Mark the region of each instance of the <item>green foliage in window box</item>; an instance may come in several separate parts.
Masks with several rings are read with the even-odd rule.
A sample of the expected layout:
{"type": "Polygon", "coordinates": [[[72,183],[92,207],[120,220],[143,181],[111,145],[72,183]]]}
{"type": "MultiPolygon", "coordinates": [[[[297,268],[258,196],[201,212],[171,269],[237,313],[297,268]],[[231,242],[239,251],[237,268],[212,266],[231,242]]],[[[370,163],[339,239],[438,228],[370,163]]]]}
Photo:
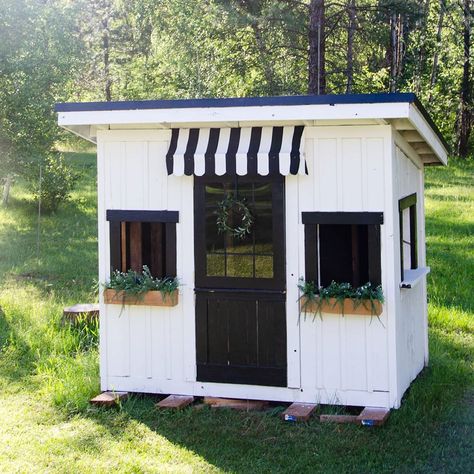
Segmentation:
{"type": "Polygon", "coordinates": [[[179,282],[178,278],[167,277],[160,279],[153,277],[148,267],[144,264],[142,272],[137,272],[129,269],[127,272],[114,271],[111,276],[109,281],[105,283],[105,288],[114,290],[117,292],[123,292],[129,295],[136,296],[137,299],[144,296],[149,291],[159,291],[162,295],[164,299],[176,291],[179,287],[179,282]]]}
{"type": "Polygon", "coordinates": [[[341,283],[337,283],[333,281],[326,287],[317,288],[315,283],[311,281],[306,281],[301,277],[298,284],[301,295],[299,299],[300,303],[300,312],[306,313],[311,312],[315,317],[318,313],[320,317],[324,308],[338,308],[340,313],[344,315],[345,304],[347,300],[351,300],[353,309],[356,310],[361,306],[370,311],[371,315],[378,315],[380,306],[384,303],[384,297],[381,285],[375,286],[369,282],[359,287],[355,288],[349,283],[345,282],[341,283]]]}

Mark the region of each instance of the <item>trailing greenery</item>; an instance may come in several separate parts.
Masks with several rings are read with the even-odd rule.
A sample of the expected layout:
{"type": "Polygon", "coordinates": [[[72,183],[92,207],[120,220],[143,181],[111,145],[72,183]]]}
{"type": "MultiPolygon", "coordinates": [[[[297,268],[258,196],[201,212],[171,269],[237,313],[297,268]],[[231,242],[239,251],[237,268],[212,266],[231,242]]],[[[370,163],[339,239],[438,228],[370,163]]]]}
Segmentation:
{"type": "MultiPolygon", "coordinates": [[[[474,272],[474,162],[463,163],[452,160],[448,168],[432,167],[426,171],[427,259],[432,271],[428,278],[430,364],[412,384],[399,410],[393,410],[386,425],[376,429],[320,423],[315,417],[303,424],[286,424],[277,416],[282,406],[263,412],[243,412],[189,408],[175,413],[155,411],[156,397],[140,395],[131,396],[118,410],[98,409],[89,405],[88,400],[100,392],[97,339],[90,334],[61,324],[62,308],[79,302],[94,302],[97,294],[90,289],[97,272],[97,224],[96,165],[94,155],[67,154],[66,159],[81,176],[69,202],[42,220],[40,254],[36,248],[36,216],[32,209],[33,196],[27,184],[20,180],[13,189],[9,208],[0,208],[0,333],[0,472],[57,473],[139,472],[256,473],[282,472],[313,473],[469,473],[474,465],[474,409],[474,294],[471,283],[474,272]]],[[[341,407],[319,406],[316,413],[341,413],[341,407]]]]}
{"type": "Polygon", "coordinates": [[[177,290],[179,286],[179,282],[178,278],[167,277],[160,279],[153,277],[148,267],[144,264],[142,272],[137,272],[130,269],[126,272],[122,272],[117,270],[113,272],[109,281],[104,285],[108,289],[112,289],[116,291],[123,291],[130,295],[134,295],[138,297],[143,295],[149,291],[160,291],[164,298],[177,290]]]}
{"type": "Polygon", "coordinates": [[[375,302],[384,303],[384,297],[381,285],[375,286],[369,282],[357,288],[353,288],[351,284],[346,282],[338,283],[334,281],[326,287],[316,288],[316,284],[311,281],[307,282],[302,278],[299,279],[298,287],[301,293],[300,300],[304,300],[300,308],[302,312],[306,313],[310,305],[315,308],[314,315],[319,314],[321,317],[322,305],[329,304],[331,299],[335,299],[333,306],[339,305],[343,314],[344,299],[353,299],[354,309],[361,305],[370,310],[373,315],[376,311],[375,302]]]}
{"type": "Polygon", "coordinates": [[[243,239],[250,234],[254,219],[254,218],[248,206],[245,198],[240,199],[228,194],[226,197],[217,204],[217,218],[216,222],[218,233],[224,233],[226,232],[239,239],[243,239]],[[235,216],[241,216],[240,223],[234,226],[229,225],[229,221],[232,215],[235,219],[235,216]]]}

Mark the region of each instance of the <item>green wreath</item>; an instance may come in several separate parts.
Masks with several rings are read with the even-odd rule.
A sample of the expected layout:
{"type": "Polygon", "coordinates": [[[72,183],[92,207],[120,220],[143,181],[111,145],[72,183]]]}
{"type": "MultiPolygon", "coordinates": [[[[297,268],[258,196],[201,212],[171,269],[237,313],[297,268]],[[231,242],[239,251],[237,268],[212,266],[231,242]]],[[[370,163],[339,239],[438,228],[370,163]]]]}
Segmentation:
{"type": "Polygon", "coordinates": [[[245,198],[239,199],[228,194],[224,199],[217,204],[217,218],[216,222],[218,231],[219,234],[226,232],[237,238],[242,239],[248,234],[250,234],[254,219],[253,215],[247,205],[245,198]],[[235,227],[228,226],[230,212],[234,209],[239,212],[242,216],[240,223],[235,227]]]}

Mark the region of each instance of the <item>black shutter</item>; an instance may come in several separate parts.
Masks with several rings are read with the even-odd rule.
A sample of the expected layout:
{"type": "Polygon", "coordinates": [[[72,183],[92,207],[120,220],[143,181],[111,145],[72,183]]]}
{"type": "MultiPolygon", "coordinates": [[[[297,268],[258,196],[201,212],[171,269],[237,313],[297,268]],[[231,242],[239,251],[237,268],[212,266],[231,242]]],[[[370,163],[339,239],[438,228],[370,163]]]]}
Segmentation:
{"type": "Polygon", "coordinates": [[[122,266],[121,257],[121,221],[110,221],[110,267],[111,273],[116,270],[121,270],[121,264],[122,266]]]}
{"type": "Polygon", "coordinates": [[[368,265],[369,281],[373,284],[377,286],[381,284],[381,253],[380,230],[380,225],[368,225],[368,265]]]}
{"type": "Polygon", "coordinates": [[[305,226],[305,277],[306,281],[314,281],[317,289],[319,287],[318,270],[318,254],[317,250],[318,246],[318,226],[309,224],[305,226]]]}

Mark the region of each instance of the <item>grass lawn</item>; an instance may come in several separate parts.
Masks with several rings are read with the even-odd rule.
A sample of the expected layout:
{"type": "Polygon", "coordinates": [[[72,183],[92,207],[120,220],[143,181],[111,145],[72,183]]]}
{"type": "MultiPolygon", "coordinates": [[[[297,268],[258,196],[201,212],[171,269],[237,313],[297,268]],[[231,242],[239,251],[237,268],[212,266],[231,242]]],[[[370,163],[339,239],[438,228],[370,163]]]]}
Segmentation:
{"type": "Polygon", "coordinates": [[[267,413],[241,413],[189,408],[177,413],[156,412],[153,397],[133,396],[116,411],[88,407],[88,399],[99,391],[98,379],[97,328],[91,325],[76,329],[60,326],[62,307],[68,304],[91,301],[95,298],[96,256],[95,155],[71,153],[69,157],[82,176],[77,190],[56,215],[44,217],[41,222],[39,252],[37,246],[37,216],[28,189],[19,183],[14,187],[10,207],[0,210],[0,342],[0,472],[228,472],[428,472],[474,472],[474,380],[473,376],[474,330],[474,163],[452,162],[448,168],[427,169],[426,198],[429,264],[432,270],[429,280],[430,365],[412,386],[400,410],[393,412],[387,424],[378,429],[341,425],[324,425],[315,420],[303,425],[284,424],[277,416],[278,407],[267,413]]]}

